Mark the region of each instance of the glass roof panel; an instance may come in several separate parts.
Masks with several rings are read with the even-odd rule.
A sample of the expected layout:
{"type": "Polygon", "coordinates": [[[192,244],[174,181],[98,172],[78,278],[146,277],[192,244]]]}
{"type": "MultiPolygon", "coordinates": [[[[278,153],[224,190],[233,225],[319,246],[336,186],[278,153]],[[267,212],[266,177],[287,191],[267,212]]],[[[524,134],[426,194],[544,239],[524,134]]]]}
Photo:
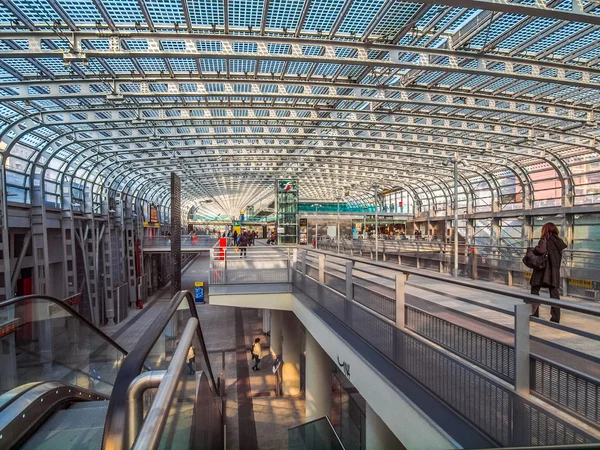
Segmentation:
{"type": "Polygon", "coordinates": [[[314,1],[312,0],[303,29],[307,31],[318,31],[320,30],[325,33],[329,32],[337,16],[341,10],[344,4],[344,0],[318,0],[314,1]]]}
{"type": "Polygon", "coordinates": [[[272,0],[269,9],[266,25],[267,28],[278,29],[282,29],[286,28],[289,30],[293,30],[297,28],[304,4],[304,0],[272,0]]]}
{"type": "Polygon", "coordinates": [[[148,12],[154,24],[159,25],[172,25],[176,22],[181,25],[185,24],[185,16],[182,8],[182,4],[180,0],[145,0],[145,4],[148,10],[148,12]]]}
{"type": "Polygon", "coordinates": [[[214,25],[218,27],[224,25],[224,16],[223,1],[219,0],[202,0],[200,1],[188,1],[188,6],[190,14],[190,18],[193,26],[210,26],[214,25]]]}
{"type": "Polygon", "coordinates": [[[117,24],[125,24],[129,25],[134,24],[137,22],[141,23],[145,23],[144,17],[137,0],[103,0],[103,4],[110,16],[115,22],[117,24]]]}
{"type": "Polygon", "coordinates": [[[102,16],[101,16],[91,0],[57,0],[58,3],[73,20],[78,23],[84,23],[93,24],[97,21],[103,22],[102,16]]]}

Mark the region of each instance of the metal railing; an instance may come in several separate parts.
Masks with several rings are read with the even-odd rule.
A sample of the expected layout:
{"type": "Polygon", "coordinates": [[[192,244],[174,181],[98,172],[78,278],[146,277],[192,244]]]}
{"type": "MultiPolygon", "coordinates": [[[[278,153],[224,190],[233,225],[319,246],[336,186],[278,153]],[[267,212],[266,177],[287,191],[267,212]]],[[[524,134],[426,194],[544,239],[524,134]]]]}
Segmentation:
{"type": "Polygon", "coordinates": [[[252,246],[243,248],[233,247],[221,248],[217,247],[210,249],[210,283],[215,285],[238,284],[290,283],[290,262],[296,250],[291,248],[281,247],[252,246]]]}
{"type": "MultiPolygon", "coordinates": [[[[196,239],[189,235],[181,235],[181,248],[205,247],[209,247],[214,245],[218,242],[219,238],[212,235],[197,235],[196,239]]],[[[149,238],[147,237],[142,240],[142,248],[154,248],[171,247],[171,237],[161,236],[159,237],[149,238]]]]}
{"type": "MultiPolygon", "coordinates": [[[[431,270],[441,273],[451,273],[454,255],[454,246],[443,239],[436,239],[436,236],[427,236],[432,239],[380,240],[377,247],[373,239],[360,240],[342,239],[339,246],[340,253],[384,261],[391,261],[406,266],[431,270]]],[[[528,247],[522,246],[508,246],[474,245],[461,242],[458,249],[459,276],[468,278],[495,282],[512,286],[527,286],[532,271],[521,262],[528,247]]],[[[585,298],[600,299],[600,283],[593,280],[600,280],[600,251],[564,249],[561,267],[562,295],[575,295],[585,298]]],[[[337,252],[338,246],[336,239],[321,239],[318,246],[322,250],[337,252]]]]}
{"type": "MultiPolygon", "coordinates": [[[[515,329],[513,343],[500,342],[485,335],[448,321],[406,303],[404,289],[406,274],[425,275],[422,271],[400,269],[389,264],[307,250],[293,264],[293,283],[370,344],[425,386],[500,445],[563,445],[597,441],[600,436],[600,422],[598,418],[600,380],[529,352],[529,316],[531,309],[526,303],[515,306],[515,329]],[[592,436],[576,423],[562,420],[549,410],[527,400],[531,393],[585,421],[599,431],[592,436]],[[353,267],[357,263],[365,263],[372,266],[396,270],[394,277],[371,277],[367,286],[359,268],[353,267]],[[452,353],[478,366],[480,370],[471,368],[452,357],[452,353]],[[500,379],[512,384],[512,390],[501,383],[500,379]],[[437,344],[443,351],[431,346],[428,341],[437,344]],[[418,338],[404,330],[409,330],[423,339],[418,338]],[[344,284],[344,289],[335,288],[344,284]]],[[[487,287],[476,286],[471,283],[425,273],[428,278],[442,279],[453,284],[519,298],[525,302],[539,302],[599,317],[600,309],[487,287]]]]}
{"type": "MultiPolygon", "coordinates": [[[[520,395],[533,394],[589,422],[600,428],[600,380],[539,355],[529,352],[529,320],[530,308],[527,303],[536,302],[554,306],[596,317],[600,317],[600,309],[589,306],[535,296],[529,294],[503,290],[492,285],[484,286],[465,281],[407,268],[400,269],[393,265],[318,251],[308,251],[301,253],[304,258],[307,254],[316,255],[309,261],[296,261],[295,268],[303,271],[310,277],[318,280],[321,272],[335,274],[338,279],[345,278],[346,289],[337,289],[333,283],[323,283],[348,299],[359,304],[372,313],[401,329],[406,328],[460,356],[513,385],[520,395]],[[515,330],[512,343],[502,342],[446,320],[405,302],[404,284],[407,274],[411,274],[481,291],[522,299],[526,303],[515,307],[515,330]],[[368,272],[370,280],[365,280],[353,265],[360,262],[370,266],[391,269],[397,274],[392,278],[379,273],[375,278],[368,272]],[[329,267],[325,267],[326,257],[333,257],[337,262],[328,261],[329,267]]],[[[600,335],[590,337],[596,342],[600,341],[600,335]]],[[[577,334],[577,330],[568,329],[570,333],[577,334]]],[[[583,334],[590,339],[589,333],[583,334]]],[[[560,325],[551,325],[560,329],[560,325]]]]}

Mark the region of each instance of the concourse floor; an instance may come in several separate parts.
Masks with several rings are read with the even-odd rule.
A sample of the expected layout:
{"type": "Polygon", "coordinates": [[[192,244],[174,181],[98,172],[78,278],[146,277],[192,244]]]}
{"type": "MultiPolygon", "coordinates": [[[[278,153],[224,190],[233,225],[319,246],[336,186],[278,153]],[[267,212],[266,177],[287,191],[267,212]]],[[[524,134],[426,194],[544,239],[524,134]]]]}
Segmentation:
{"type": "MultiPolygon", "coordinates": [[[[227,449],[255,450],[286,449],[288,445],[288,429],[305,422],[305,397],[275,397],[275,377],[271,371],[272,361],[269,355],[269,337],[262,334],[262,320],[256,309],[213,306],[208,303],[197,307],[215,379],[224,369],[226,382],[226,429],[227,449]],[[260,364],[261,371],[252,372],[249,348],[256,337],[260,337],[264,356],[260,364]]],[[[102,328],[107,334],[112,335],[126,350],[130,350],[147,327],[158,315],[170,297],[170,287],[167,286],[152,297],[143,310],[131,310],[127,320],[117,326],[102,328]]],[[[193,291],[195,281],[208,282],[209,255],[199,255],[187,268],[182,275],[182,289],[193,291]]],[[[264,245],[264,240],[256,244],[264,245]]]]}

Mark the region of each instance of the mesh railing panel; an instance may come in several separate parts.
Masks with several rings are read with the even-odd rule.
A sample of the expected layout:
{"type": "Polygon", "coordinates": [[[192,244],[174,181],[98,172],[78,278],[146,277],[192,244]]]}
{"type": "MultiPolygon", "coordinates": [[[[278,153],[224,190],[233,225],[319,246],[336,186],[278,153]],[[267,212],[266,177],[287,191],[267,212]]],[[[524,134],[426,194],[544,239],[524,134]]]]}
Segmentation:
{"type": "Polygon", "coordinates": [[[373,291],[369,286],[365,286],[366,283],[361,280],[359,284],[353,282],[354,294],[354,300],[375,311],[391,320],[395,320],[396,314],[395,297],[389,297],[381,293],[373,291]]]}
{"type": "Polygon", "coordinates": [[[430,314],[407,305],[406,307],[405,326],[415,332],[441,345],[490,371],[496,375],[510,382],[514,382],[514,351],[512,347],[481,335],[430,314]]]}
{"type": "Polygon", "coordinates": [[[254,269],[220,270],[213,269],[210,273],[210,283],[215,285],[236,284],[275,283],[288,283],[290,282],[288,269],[280,269],[258,270],[254,269]]]}
{"type": "Polygon", "coordinates": [[[346,293],[346,280],[335,275],[325,272],[325,284],[335,290],[345,295],[346,293]]]}
{"type": "MultiPolygon", "coordinates": [[[[594,438],[583,431],[553,415],[538,408],[515,393],[440,351],[413,337],[362,308],[345,300],[341,295],[319,286],[315,280],[296,274],[293,279],[296,286],[331,313],[376,349],[489,437],[502,446],[555,445],[566,445],[590,442],[595,442],[594,438]]],[[[479,351],[485,351],[482,346],[479,351]]]]}
{"type": "Polygon", "coordinates": [[[531,378],[531,390],[539,396],[599,425],[600,423],[600,386],[596,381],[584,377],[548,361],[542,360],[533,356],[531,360],[533,374],[531,378]]]}

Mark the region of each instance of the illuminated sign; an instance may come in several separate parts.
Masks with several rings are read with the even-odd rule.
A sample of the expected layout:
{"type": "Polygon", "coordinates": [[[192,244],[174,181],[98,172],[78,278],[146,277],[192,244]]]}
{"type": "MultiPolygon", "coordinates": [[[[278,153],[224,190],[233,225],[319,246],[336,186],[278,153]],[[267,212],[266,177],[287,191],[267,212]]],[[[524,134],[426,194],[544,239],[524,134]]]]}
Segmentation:
{"type": "Polygon", "coordinates": [[[5,323],[0,326],[0,338],[8,335],[15,332],[16,330],[19,319],[13,319],[10,321],[5,323]]]}
{"type": "Polygon", "coordinates": [[[159,221],[158,210],[157,206],[154,205],[150,205],[150,223],[158,223],[159,221]]]}
{"type": "Polygon", "coordinates": [[[296,189],[296,180],[279,180],[278,189],[281,192],[295,191],[296,189]]]}

